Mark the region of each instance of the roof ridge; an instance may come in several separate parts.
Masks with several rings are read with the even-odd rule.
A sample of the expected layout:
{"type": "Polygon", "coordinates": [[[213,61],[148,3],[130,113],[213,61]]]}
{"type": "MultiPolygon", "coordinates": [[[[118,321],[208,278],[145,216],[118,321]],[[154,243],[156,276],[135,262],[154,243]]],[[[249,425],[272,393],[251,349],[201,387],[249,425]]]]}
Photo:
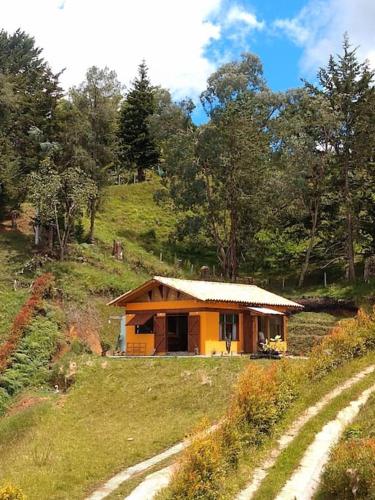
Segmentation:
{"type": "Polygon", "coordinates": [[[164,279],[179,281],[184,281],[200,283],[221,284],[235,285],[239,285],[244,286],[244,285],[258,288],[262,288],[258,286],[259,285],[244,283],[231,282],[221,281],[213,281],[205,280],[193,279],[179,278],[164,276],[153,276],[153,279],[157,280],[164,279]]]}

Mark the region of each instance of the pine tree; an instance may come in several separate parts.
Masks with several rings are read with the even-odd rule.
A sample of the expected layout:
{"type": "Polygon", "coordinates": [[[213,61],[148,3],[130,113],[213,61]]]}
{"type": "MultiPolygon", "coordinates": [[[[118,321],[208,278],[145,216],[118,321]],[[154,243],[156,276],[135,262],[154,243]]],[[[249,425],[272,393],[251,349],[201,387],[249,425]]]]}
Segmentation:
{"type": "Polygon", "coordinates": [[[123,167],[130,169],[136,168],[137,172],[138,181],[141,182],[145,180],[145,170],[158,164],[159,157],[159,153],[156,145],[150,133],[149,126],[149,118],[154,114],[154,93],[147,75],[148,69],[144,61],[139,66],[137,78],[133,81],[133,87],[129,92],[122,106],[120,114],[119,137],[119,159],[123,167]]]}
{"type": "Polygon", "coordinates": [[[49,138],[53,136],[56,124],[55,113],[57,103],[62,94],[58,81],[59,74],[54,74],[47,63],[41,56],[42,49],[36,47],[34,38],[19,29],[13,35],[1,29],[0,34],[0,206],[0,212],[17,207],[24,200],[27,193],[27,185],[25,181],[25,175],[38,168],[40,157],[39,147],[34,139],[35,134],[42,134],[49,138]]]}
{"type": "Polygon", "coordinates": [[[364,186],[368,184],[369,161],[373,156],[374,151],[375,93],[373,85],[374,75],[367,62],[359,62],[357,56],[357,50],[351,47],[348,36],[344,35],[343,54],[336,59],[331,56],[327,67],[320,70],[318,76],[319,88],[309,87],[326,98],[332,111],[338,116],[337,122],[331,133],[331,144],[336,157],[335,167],[331,173],[332,177],[332,192],[337,193],[337,202],[339,206],[339,218],[338,223],[344,228],[345,247],[348,275],[349,280],[355,279],[355,249],[361,229],[361,225],[358,216],[362,211],[365,200],[364,186]]]}

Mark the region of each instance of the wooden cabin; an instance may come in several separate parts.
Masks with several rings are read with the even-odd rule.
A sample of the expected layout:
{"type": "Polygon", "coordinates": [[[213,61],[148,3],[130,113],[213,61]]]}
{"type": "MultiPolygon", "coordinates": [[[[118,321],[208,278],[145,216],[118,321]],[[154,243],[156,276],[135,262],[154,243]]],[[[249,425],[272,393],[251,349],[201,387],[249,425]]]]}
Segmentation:
{"type": "Polygon", "coordinates": [[[279,350],[285,351],[287,347],[287,313],[304,308],[299,304],[253,285],[178,279],[157,276],[142,285],[112,300],[108,305],[116,305],[124,309],[120,339],[121,351],[129,355],[145,355],[177,353],[186,353],[208,355],[220,355],[224,353],[255,353],[259,348],[259,344],[266,339],[279,350]]]}

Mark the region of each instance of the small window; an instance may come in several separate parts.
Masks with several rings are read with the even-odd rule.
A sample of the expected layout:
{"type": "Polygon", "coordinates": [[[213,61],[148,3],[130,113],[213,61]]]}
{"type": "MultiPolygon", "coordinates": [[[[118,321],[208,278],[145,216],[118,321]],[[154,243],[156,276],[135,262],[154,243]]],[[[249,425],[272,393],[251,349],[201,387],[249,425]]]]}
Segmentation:
{"type": "Polygon", "coordinates": [[[283,319],[281,316],[278,316],[270,318],[270,338],[274,338],[277,336],[281,337],[282,340],[284,340],[283,323],[283,319]]]}
{"type": "Polygon", "coordinates": [[[238,314],[220,314],[220,331],[219,329],[220,340],[229,340],[238,341],[238,314]]]}
{"type": "Polygon", "coordinates": [[[154,317],[152,317],[146,321],[143,325],[136,325],[135,328],[135,333],[138,334],[153,333],[154,329],[154,317]]]}

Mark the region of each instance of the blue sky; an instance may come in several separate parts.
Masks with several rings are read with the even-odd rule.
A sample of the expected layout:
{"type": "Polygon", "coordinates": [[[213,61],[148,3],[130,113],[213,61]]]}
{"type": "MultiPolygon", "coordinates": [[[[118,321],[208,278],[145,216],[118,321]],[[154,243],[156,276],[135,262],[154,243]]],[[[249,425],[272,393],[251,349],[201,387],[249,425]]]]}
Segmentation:
{"type": "Polygon", "coordinates": [[[217,57],[217,51],[223,54],[230,53],[233,59],[237,59],[243,51],[249,51],[258,55],[263,63],[265,76],[269,86],[275,90],[282,90],[299,85],[302,74],[299,65],[299,61],[302,55],[302,47],[298,47],[290,38],[272,28],[274,22],[281,18],[295,18],[307,2],[303,0],[271,0],[265,1],[255,0],[253,1],[245,1],[236,4],[240,10],[253,13],[258,21],[264,25],[261,29],[250,29],[238,40],[232,38],[235,33],[244,28],[239,24],[230,26],[223,31],[222,37],[218,40],[213,40],[206,49],[206,54],[209,59],[217,57]]]}
{"type": "MultiPolygon", "coordinates": [[[[243,51],[249,51],[258,55],[262,61],[266,80],[272,90],[281,91],[302,85],[302,78],[314,81],[319,67],[326,64],[330,54],[339,52],[344,32],[348,32],[353,44],[359,47],[360,57],[369,59],[373,67],[375,63],[375,37],[373,27],[375,23],[375,0],[259,0],[245,0],[234,2],[228,0],[222,2],[219,10],[207,18],[212,22],[220,25],[220,37],[211,40],[205,48],[205,54],[209,61],[213,61],[216,66],[224,61],[238,59],[243,51]],[[234,22],[226,22],[229,16],[234,22]]],[[[200,122],[206,120],[199,104],[194,115],[195,121],[200,122]]]]}
{"type": "MultiPolygon", "coordinates": [[[[271,0],[265,1],[255,0],[239,2],[235,4],[241,12],[251,12],[262,25],[261,29],[245,29],[247,24],[238,22],[235,26],[231,25],[222,30],[222,36],[217,40],[212,40],[205,49],[205,54],[208,59],[220,64],[222,55],[224,61],[229,59],[238,60],[244,51],[250,51],[259,56],[262,62],[266,81],[271,88],[276,91],[281,91],[302,85],[301,77],[315,77],[313,71],[303,71],[300,64],[303,51],[303,47],[298,45],[283,32],[274,29],[273,25],[276,20],[282,18],[294,19],[306,4],[306,0],[289,0],[285,1],[271,0]],[[243,31],[237,39],[235,35],[239,32],[243,31]]],[[[207,119],[198,103],[194,115],[195,122],[199,123],[207,119]]],[[[226,14],[221,13],[212,16],[213,22],[220,22],[221,16],[226,14]]],[[[225,8],[230,10],[232,2],[226,2],[225,8]]]]}
{"type": "MultiPolygon", "coordinates": [[[[0,27],[9,31],[21,28],[33,36],[54,71],[64,70],[60,81],[66,90],[82,81],[88,68],[93,65],[114,69],[122,83],[129,85],[136,73],[138,64],[144,58],[148,64],[152,83],[170,89],[176,101],[190,95],[198,104],[200,94],[204,89],[208,76],[223,63],[237,59],[243,51],[253,52],[261,58],[267,83],[274,90],[283,90],[301,85],[301,78],[314,79],[318,68],[326,63],[330,54],[340,51],[343,34],[347,30],[353,43],[359,46],[359,57],[369,59],[371,66],[375,68],[375,0],[0,0],[0,27]]],[[[202,113],[198,110],[195,114],[197,121],[202,121],[202,113]]]]}

